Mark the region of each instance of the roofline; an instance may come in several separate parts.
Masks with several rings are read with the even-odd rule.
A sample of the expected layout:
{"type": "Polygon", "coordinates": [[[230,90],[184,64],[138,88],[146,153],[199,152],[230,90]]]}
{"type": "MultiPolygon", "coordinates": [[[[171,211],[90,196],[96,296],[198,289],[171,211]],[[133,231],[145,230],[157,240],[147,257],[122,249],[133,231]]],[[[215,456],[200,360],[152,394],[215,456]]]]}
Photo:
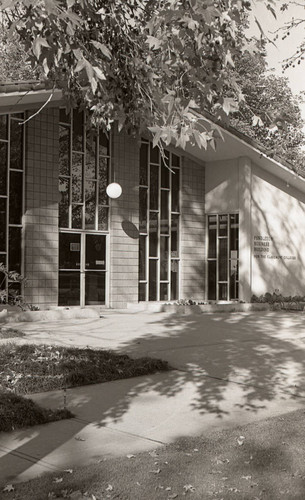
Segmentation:
{"type": "Polygon", "coordinates": [[[283,161],[277,157],[272,159],[266,152],[266,148],[262,148],[258,143],[229,125],[227,126],[220,125],[215,119],[211,119],[204,116],[204,119],[211,124],[219,127],[227,134],[245,146],[250,147],[253,152],[258,155],[261,161],[257,163],[264,168],[269,171],[276,176],[284,180],[297,189],[305,193],[305,178],[296,173],[295,171],[288,167],[289,163],[283,161]],[[276,172],[272,171],[276,167],[276,172]]]}

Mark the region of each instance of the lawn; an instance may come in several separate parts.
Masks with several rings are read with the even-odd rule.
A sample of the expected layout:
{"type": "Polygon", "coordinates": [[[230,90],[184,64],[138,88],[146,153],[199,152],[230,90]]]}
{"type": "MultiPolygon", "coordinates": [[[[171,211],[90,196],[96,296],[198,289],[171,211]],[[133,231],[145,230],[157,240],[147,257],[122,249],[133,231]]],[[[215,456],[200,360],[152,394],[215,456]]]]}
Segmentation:
{"type": "Polygon", "coordinates": [[[126,355],[120,355],[110,351],[72,348],[57,346],[38,345],[28,344],[19,345],[13,342],[7,342],[0,347],[0,431],[5,431],[71,416],[68,412],[46,412],[38,407],[29,406],[21,395],[98,383],[150,374],[169,369],[168,363],[160,360],[147,358],[132,359],[126,355]],[[7,394],[19,396],[18,402],[8,398],[7,394]]]}
{"type": "Polygon", "coordinates": [[[0,340],[3,339],[7,339],[20,337],[24,337],[24,333],[18,330],[11,328],[6,328],[0,327],[0,340]]]}
{"type": "Polygon", "coordinates": [[[152,452],[107,459],[97,457],[96,463],[80,468],[63,471],[24,483],[13,485],[5,485],[7,490],[14,489],[3,494],[3,500],[36,500],[72,498],[76,500],[103,499],[138,500],[166,500],[187,498],[194,500],[304,500],[305,482],[304,452],[305,446],[305,422],[303,409],[298,411],[267,419],[238,428],[209,432],[204,436],[184,439],[166,447],[161,447],[152,452]]]}

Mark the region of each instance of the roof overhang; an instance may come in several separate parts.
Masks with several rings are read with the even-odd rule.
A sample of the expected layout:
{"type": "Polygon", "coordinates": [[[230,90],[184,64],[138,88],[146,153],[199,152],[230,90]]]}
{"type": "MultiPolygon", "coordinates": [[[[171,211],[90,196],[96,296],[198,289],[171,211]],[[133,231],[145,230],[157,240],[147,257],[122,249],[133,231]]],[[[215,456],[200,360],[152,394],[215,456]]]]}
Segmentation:
{"type": "Polygon", "coordinates": [[[23,111],[32,109],[36,109],[42,106],[46,103],[51,107],[59,104],[62,99],[62,91],[57,89],[47,89],[36,83],[36,89],[34,84],[30,85],[23,85],[21,88],[16,85],[11,85],[5,86],[5,90],[3,93],[2,85],[0,85],[0,113],[9,113],[23,111]]]}
{"type": "MultiPolygon", "coordinates": [[[[206,127],[209,129],[217,127],[218,133],[216,133],[216,151],[210,146],[205,150],[200,148],[196,145],[188,145],[185,150],[193,156],[203,162],[212,162],[224,160],[230,160],[242,157],[246,157],[250,158],[252,162],[270,173],[286,182],[290,187],[291,185],[305,194],[305,179],[297,174],[292,170],[275,159],[270,157],[257,146],[249,143],[246,137],[244,138],[238,136],[239,134],[215,124],[212,120],[204,118],[206,127]]],[[[252,139],[248,139],[253,143],[252,139]]]]}

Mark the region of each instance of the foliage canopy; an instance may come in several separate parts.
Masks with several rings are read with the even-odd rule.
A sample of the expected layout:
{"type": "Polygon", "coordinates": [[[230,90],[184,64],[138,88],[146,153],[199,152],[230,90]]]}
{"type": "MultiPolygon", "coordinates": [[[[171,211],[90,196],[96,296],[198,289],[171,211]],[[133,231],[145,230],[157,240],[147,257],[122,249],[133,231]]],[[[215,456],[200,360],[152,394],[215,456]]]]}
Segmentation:
{"type": "MultiPolygon", "coordinates": [[[[240,59],[244,65],[247,58],[254,58],[261,49],[262,42],[246,36],[247,18],[255,3],[243,0],[40,0],[0,0],[1,22],[8,28],[11,36],[18,36],[21,45],[35,71],[39,69],[40,74],[51,88],[61,87],[69,105],[81,104],[85,108],[91,110],[93,122],[108,130],[116,120],[120,130],[123,126],[130,132],[139,133],[149,128],[154,137],[154,144],[172,143],[183,148],[190,142],[204,148],[209,144],[215,148],[214,131],[206,127],[202,112],[207,111],[223,122],[233,113],[238,113],[231,123],[247,125],[244,131],[250,135],[258,136],[272,148],[277,135],[273,135],[270,143],[270,133],[261,127],[262,113],[258,113],[263,106],[265,119],[272,109],[266,105],[269,96],[281,88],[285,93],[287,85],[275,79],[263,77],[261,67],[255,77],[256,82],[265,78],[264,85],[272,87],[262,97],[254,98],[254,82],[240,76],[240,59]]],[[[262,0],[274,16],[273,0],[262,0]]],[[[293,99],[290,95],[287,103],[291,104],[293,99]]]]}

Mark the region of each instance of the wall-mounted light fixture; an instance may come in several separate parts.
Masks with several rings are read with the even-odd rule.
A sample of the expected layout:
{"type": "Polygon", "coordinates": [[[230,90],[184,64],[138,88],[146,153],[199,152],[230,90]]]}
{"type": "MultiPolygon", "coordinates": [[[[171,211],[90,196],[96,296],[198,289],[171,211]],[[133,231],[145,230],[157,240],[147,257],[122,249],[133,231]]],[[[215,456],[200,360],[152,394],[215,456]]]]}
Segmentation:
{"type": "Polygon", "coordinates": [[[122,188],[119,183],[113,182],[107,186],[106,191],[107,194],[110,198],[115,199],[120,197],[122,193],[122,188]]]}

